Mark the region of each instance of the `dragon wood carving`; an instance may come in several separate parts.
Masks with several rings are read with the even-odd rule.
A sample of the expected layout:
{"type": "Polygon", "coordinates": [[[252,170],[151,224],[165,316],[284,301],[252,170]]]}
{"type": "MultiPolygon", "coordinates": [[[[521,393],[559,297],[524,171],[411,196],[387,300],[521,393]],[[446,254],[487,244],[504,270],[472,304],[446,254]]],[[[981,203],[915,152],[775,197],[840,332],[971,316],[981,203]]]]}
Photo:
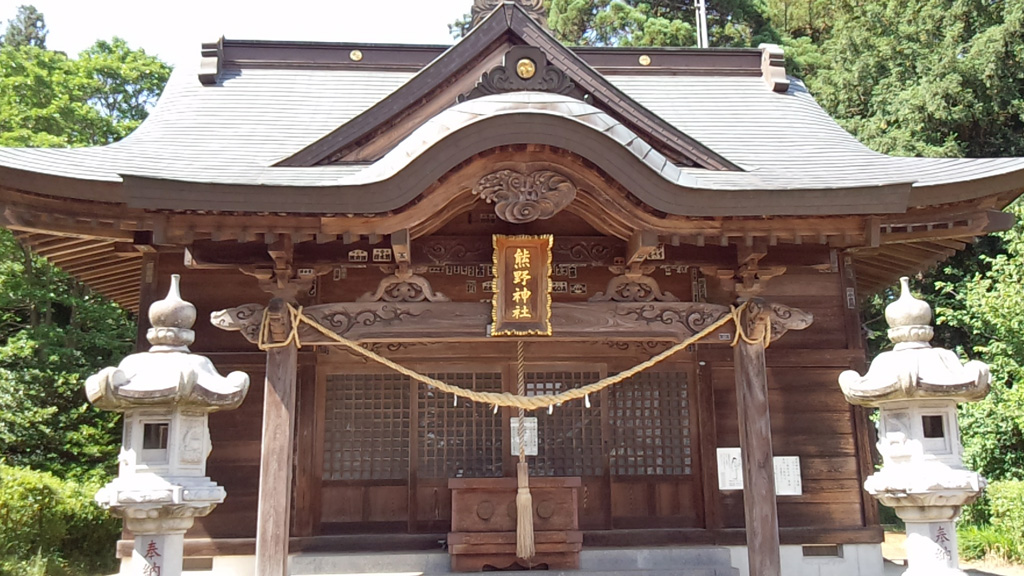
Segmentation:
{"type": "MultiPolygon", "coordinates": [[[[368,303],[361,306],[347,304],[311,306],[303,309],[303,315],[340,336],[344,336],[357,326],[367,328],[377,325],[390,325],[402,322],[419,315],[403,307],[387,303],[368,303]]],[[[211,313],[211,324],[225,331],[239,331],[250,343],[258,343],[263,314],[264,306],[257,304],[245,304],[240,306],[211,313]]],[[[324,338],[308,327],[301,327],[299,336],[307,342],[312,337],[320,342],[324,338]]]]}
{"type": "Polygon", "coordinates": [[[489,203],[495,203],[495,214],[504,221],[515,224],[521,224],[540,219],[549,219],[570,204],[576,195],[576,187],[566,176],[551,170],[539,170],[526,174],[513,170],[505,169],[483,176],[474,187],[472,191],[489,203]]]}
{"type": "MultiPolygon", "coordinates": [[[[628,309],[619,314],[631,316],[633,321],[645,323],[649,325],[668,325],[679,324],[692,333],[697,333],[731,313],[721,305],[696,303],[686,303],[685,307],[667,307],[650,304],[628,309]]],[[[813,314],[780,304],[755,301],[751,305],[767,308],[771,322],[771,340],[778,339],[790,330],[804,330],[813,323],[813,314]]]]}

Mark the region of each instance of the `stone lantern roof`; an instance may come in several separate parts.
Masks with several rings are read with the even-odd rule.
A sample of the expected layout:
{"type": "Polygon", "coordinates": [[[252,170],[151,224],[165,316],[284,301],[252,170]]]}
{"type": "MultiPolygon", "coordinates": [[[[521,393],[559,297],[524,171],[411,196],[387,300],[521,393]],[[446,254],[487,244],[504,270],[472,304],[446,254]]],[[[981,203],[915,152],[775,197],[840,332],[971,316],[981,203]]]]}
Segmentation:
{"type": "Polygon", "coordinates": [[[890,402],[913,399],[939,399],[959,402],[974,401],[984,398],[989,390],[989,370],[986,364],[974,360],[963,364],[955,353],[945,349],[932,347],[929,343],[933,336],[931,308],[927,303],[916,298],[910,292],[908,278],[901,279],[901,297],[886,307],[885,314],[889,327],[888,336],[895,345],[891,351],[881,353],[873,360],[867,373],[863,376],[852,370],[843,372],[839,378],[839,383],[848,401],[853,404],[874,407],[890,402]]]}
{"type": "Polygon", "coordinates": [[[86,395],[97,408],[119,412],[133,407],[155,407],[186,406],[197,411],[208,412],[237,408],[245,398],[249,385],[249,377],[241,372],[232,372],[225,377],[220,375],[207,357],[191,353],[188,347],[194,340],[193,325],[196,319],[195,306],[181,299],[178,275],[173,275],[170,289],[166,298],[153,303],[148,313],[152,327],[146,333],[151,346],[149,351],[129,355],[115,368],[109,366],[86,380],[86,395]]]}

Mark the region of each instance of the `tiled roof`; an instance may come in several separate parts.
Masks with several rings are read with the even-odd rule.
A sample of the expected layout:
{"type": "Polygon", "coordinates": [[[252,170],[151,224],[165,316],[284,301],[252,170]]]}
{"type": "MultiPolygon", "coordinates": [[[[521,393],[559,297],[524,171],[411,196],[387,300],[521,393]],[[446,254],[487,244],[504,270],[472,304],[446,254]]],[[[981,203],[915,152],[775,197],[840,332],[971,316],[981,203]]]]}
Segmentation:
{"type": "Polygon", "coordinates": [[[609,80],[659,117],[744,169],[740,172],[677,168],[620,124],[585,103],[549,94],[513,94],[492,96],[455,105],[378,161],[379,166],[361,164],[306,167],[276,167],[272,165],[340,126],[384,98],[412,76],[409,72],[358,70],[256,68],[223,70],[219,84],[204,87],[192,73],[175,73],[151,116],[128,138],[111,146],[73,149],[0,149],[0,167],[77,179],[116,182],[126,175],[204,183],[294,187],[342,187],[386,176],[401,169],[416,148],[428,147],[462,126],[492,115],[539,112],[580,121],[630,147],[664,178],[684,188],[715,190],[778,190],[850,188],[912,182],[915,188],[986,178],[1024,169],[1024,159],[948,159],[891,157],[872,152],[837,125],[797,80],[782,94],[769,90],[761,78],[736,76],[609,75],[609,80]]]}

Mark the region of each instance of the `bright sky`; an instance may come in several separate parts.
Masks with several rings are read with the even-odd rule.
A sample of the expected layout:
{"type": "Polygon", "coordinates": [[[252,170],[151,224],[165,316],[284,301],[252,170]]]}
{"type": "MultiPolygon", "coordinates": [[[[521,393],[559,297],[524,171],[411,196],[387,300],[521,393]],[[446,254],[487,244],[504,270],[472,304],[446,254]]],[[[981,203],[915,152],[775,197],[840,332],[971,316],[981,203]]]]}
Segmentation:
{"type": "Polygon", "coordinates": [[[177,67],[197,67],[200,56],[200,44],[220,38],[242,39],[433,44],[449,44],[453,42],[446,26],[470,10],[473,0],[170,0],[0,0],[0,32],[15,15],[20,4],[33,4],[44,15],[48,30],[47,47],[74,55],[97,40],[120,36],[134,48],[140,47],[177,67]]]}

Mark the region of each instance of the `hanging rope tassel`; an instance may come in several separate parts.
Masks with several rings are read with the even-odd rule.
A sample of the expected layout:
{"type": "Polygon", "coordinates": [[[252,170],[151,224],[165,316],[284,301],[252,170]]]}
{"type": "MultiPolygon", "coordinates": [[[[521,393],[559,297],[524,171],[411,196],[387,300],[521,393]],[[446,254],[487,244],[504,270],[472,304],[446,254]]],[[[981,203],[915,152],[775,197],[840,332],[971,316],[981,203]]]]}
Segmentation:
{"type": "MultiPolygon", "coordinates": [[[[526,441],[525,412],[524,408],[518,408],[518,429],[519,459],[517,466],[517,486],[516,507],[517,513],[516,536],[516,557],[527,560],[535,556],[535,548],[532,497],[529,486],[529,467],[526,457],[526,441]]],[[[523,343],[520,339],[517,343],[517,393],[520,397],[525,396],[525,355],[523,343]]]]}
{"type": "Polygon", "coordinates": [[[516,499],[517,514],[516,549],[517,557],[526,560],[532,558],[535,554],[532,495],[529,486],[529,467],[527,461],[519,461],[517,465],[518,489],[516,499]]]}

